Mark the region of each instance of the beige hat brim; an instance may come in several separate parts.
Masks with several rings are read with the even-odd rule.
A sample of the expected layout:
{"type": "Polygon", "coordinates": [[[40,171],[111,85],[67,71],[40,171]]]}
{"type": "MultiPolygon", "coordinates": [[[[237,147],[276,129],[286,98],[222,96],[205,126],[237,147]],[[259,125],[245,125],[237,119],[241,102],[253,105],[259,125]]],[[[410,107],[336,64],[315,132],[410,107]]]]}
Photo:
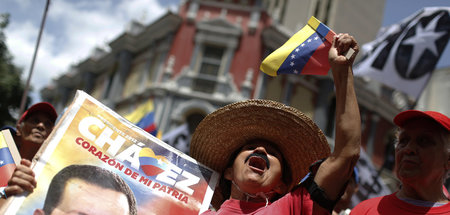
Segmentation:
{"type": "MultiPolygon", "coordinates": [[[[302,179],[308,172],[308,168],[313,162],[326,157],[331,153],[326,138],[323,133],[311,119],[296,109],[274,101],[266,100],[247,100],[240,102],[230,104],[219,109],[205,117],[197,127],[192,137],[190,148],[190,155],[199,162],[217,171],[222,174],[226,167],[232,153],[241,148],[248,140],[257,139],[266,139],[276,144],[276,146],[281,152],[291,172],[291,179],[292,183],[287,187],[290,189],[302,179]]],[[[218,208],[224,200],[219,186],[214,194],[212,203],[214,207],[218,208]]]]}

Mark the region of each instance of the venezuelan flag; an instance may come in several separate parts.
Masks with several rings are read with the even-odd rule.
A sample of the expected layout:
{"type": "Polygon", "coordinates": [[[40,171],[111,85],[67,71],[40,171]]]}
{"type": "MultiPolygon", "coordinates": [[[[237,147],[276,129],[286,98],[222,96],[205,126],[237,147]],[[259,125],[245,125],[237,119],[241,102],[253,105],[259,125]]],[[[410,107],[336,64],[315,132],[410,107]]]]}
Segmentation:
{"type": "Polygon", "coordinates": [[[331,29],[312,16],[309,20],[307,25],[294,35],[284,44],[264,59],[259,69],[270,76],[276,76],[279,74],[292,74],[315,75],[327,75],[330,68],[328,61],[328,52],[332,44],[333,38],[335,34],[331,29]]]}
{"type": "Polygon", "coordinates": [[[125,117],[128,120],[139,127],[156,137],[158,134],[157,128],[155,122],[155,117],[153,100],[150,100],[145,103],[141,105],[133,112],[125,117]]]}
{"type": "Polygon", "coordinates": [[[147,176],[154,176],[164,172],[167,166],[169,161],[168,162],[167,158],[161,155],[155,155],[154,151],[147,147],[142,149],[139,153],[140,170],[144,172],[147,176]]]}
{"type": "Polygon", "coordinates": [[[8,184],[7,183],[14,171],[16,166],[14,162],[13,158],[4,138],[2,133],[0,133],[0,183],[0,187],[4,187],[8,184]]]}

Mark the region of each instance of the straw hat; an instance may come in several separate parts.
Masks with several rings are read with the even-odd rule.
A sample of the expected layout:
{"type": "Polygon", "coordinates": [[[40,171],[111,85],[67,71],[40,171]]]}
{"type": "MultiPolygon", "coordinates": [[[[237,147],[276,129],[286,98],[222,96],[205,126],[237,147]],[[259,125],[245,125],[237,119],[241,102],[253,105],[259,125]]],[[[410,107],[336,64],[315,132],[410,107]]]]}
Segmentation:
{"type": "MultiPolygon", "coordinates": [[[[331,153],[326,138],[323,133],[311,119],[297,109],[285,105],[274,101],[266,100],[248,100],[230,104],[219,109],[205,117],[200,123],[193,134],[190,146],[190,155],[199,162],[217,171],[222,175],[233,152],[240,149],[248,140],[257,139],[266,139],[276,144],[276,146],[281,152],[290,170],[292,183],[288,185],[289,190],[301,180],[309,172],[308,168],[313,162],[326,157],[331,153]]],[[[217,187],[212,200],[212,205],[218,209],[225,199],[222,193],[223,187],[217,187]]]]}

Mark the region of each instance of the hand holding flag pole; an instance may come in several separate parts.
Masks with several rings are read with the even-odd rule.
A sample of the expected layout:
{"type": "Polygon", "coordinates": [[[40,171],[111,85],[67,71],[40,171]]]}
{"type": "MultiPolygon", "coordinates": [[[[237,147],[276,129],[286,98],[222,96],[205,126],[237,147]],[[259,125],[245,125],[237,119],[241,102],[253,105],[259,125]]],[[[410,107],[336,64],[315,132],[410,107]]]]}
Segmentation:
{"type": "Polygon", "coordinates": [[[345,66],[352,65],[355,59],[356,55],[357,54],[354,54],[359,52],[359,47],[356,41],[353,37],[353,36],[346,34],[339,34],[334,36],[334,39],[331,47],[329,52],[329,56],[328,62],[336,66],[343,65],[345,66]]]}
{"type": "MultiPolygon", "coordinates": [[[[308,24],[290,38],[287,42],[264,59],[259,69],[270,76],[276,76],[279,74],[327,75],[330,68],[328,61],[328,55],[336,33],[313,16],[309,19],[308,24]]],[[[348,52],[344,54],[349,60],[355,51],[350,48],[348,52]]]]}
{"type": "Polygon", "coordinates": [[[25,192],[27,192],[31,193],[36,188],[37,184],[37,182],[35,178],[35,174],[31,168],[32,163],[28,160],[23,158],[20,162],[20,164],[16,166],[16,167],[11,177],[8,182],[8,186],[5,187],[4,191],[6,196],[13,196],[21,194],[25,192]]]}
{"type": "Polygon", "coordinates": [[[333,79],[335,84],[336,93],[338,93],[338,86],[346,85],[349,83],[353,83],[353,71],[352,66],[357,54],[359,51],[359,47],[357,42],[354,37],[348,34],[340,34],[336,36],[335,35],[332,46],[329,51],[329,57],[328,61],[330,64],[333,75],[333,79]],[[354,52],[349,56],[348,52],[354,52]]]}

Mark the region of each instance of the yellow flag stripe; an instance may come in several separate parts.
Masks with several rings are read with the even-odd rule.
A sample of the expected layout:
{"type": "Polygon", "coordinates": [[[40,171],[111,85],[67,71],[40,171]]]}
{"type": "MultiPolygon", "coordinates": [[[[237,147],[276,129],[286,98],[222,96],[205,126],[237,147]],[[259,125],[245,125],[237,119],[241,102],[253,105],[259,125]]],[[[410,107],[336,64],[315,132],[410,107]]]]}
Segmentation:
{"type": "Polygon", "coordinates": [[[125,118],[134,124],[136,124],[140,120],[148,113],[152,111],[153,111],[154,107],[153,102],[154,101],[150,100],[145,103],[140,105],[137,109],[128,115],[125,116],[125,118]]]}
{"type": "Polygon", "coordinates": [[[313,28],[314,25],[317,29],[318,24],[314,23],[319,21],[315,18],[311,16],[310,21],[308,21],[308,25],[305,26],[299,31],[291,37],[288,41],[275,51],[271,53],[268,57],[266,57],[260,66],[260,70],[271,76],[277,76],[277,71],[286,59],[294,50],[296,48],[312,35],[316,31],[313,28]],[[311,27],[309,24],[311,21],[311,27]]]}
{"type": "Polygon", "coordinates": [[[6,141],[4,137],[2,132],[0,132],[0,149],[3,148],[4,148],[8,147],[6,143],[6,141]]]}
{"type": "Polygon", "coordinates": [[[313,16],[309,19],[308,24],[310,26],[315,30],[317,29],[321,22],[313,16]]]}

